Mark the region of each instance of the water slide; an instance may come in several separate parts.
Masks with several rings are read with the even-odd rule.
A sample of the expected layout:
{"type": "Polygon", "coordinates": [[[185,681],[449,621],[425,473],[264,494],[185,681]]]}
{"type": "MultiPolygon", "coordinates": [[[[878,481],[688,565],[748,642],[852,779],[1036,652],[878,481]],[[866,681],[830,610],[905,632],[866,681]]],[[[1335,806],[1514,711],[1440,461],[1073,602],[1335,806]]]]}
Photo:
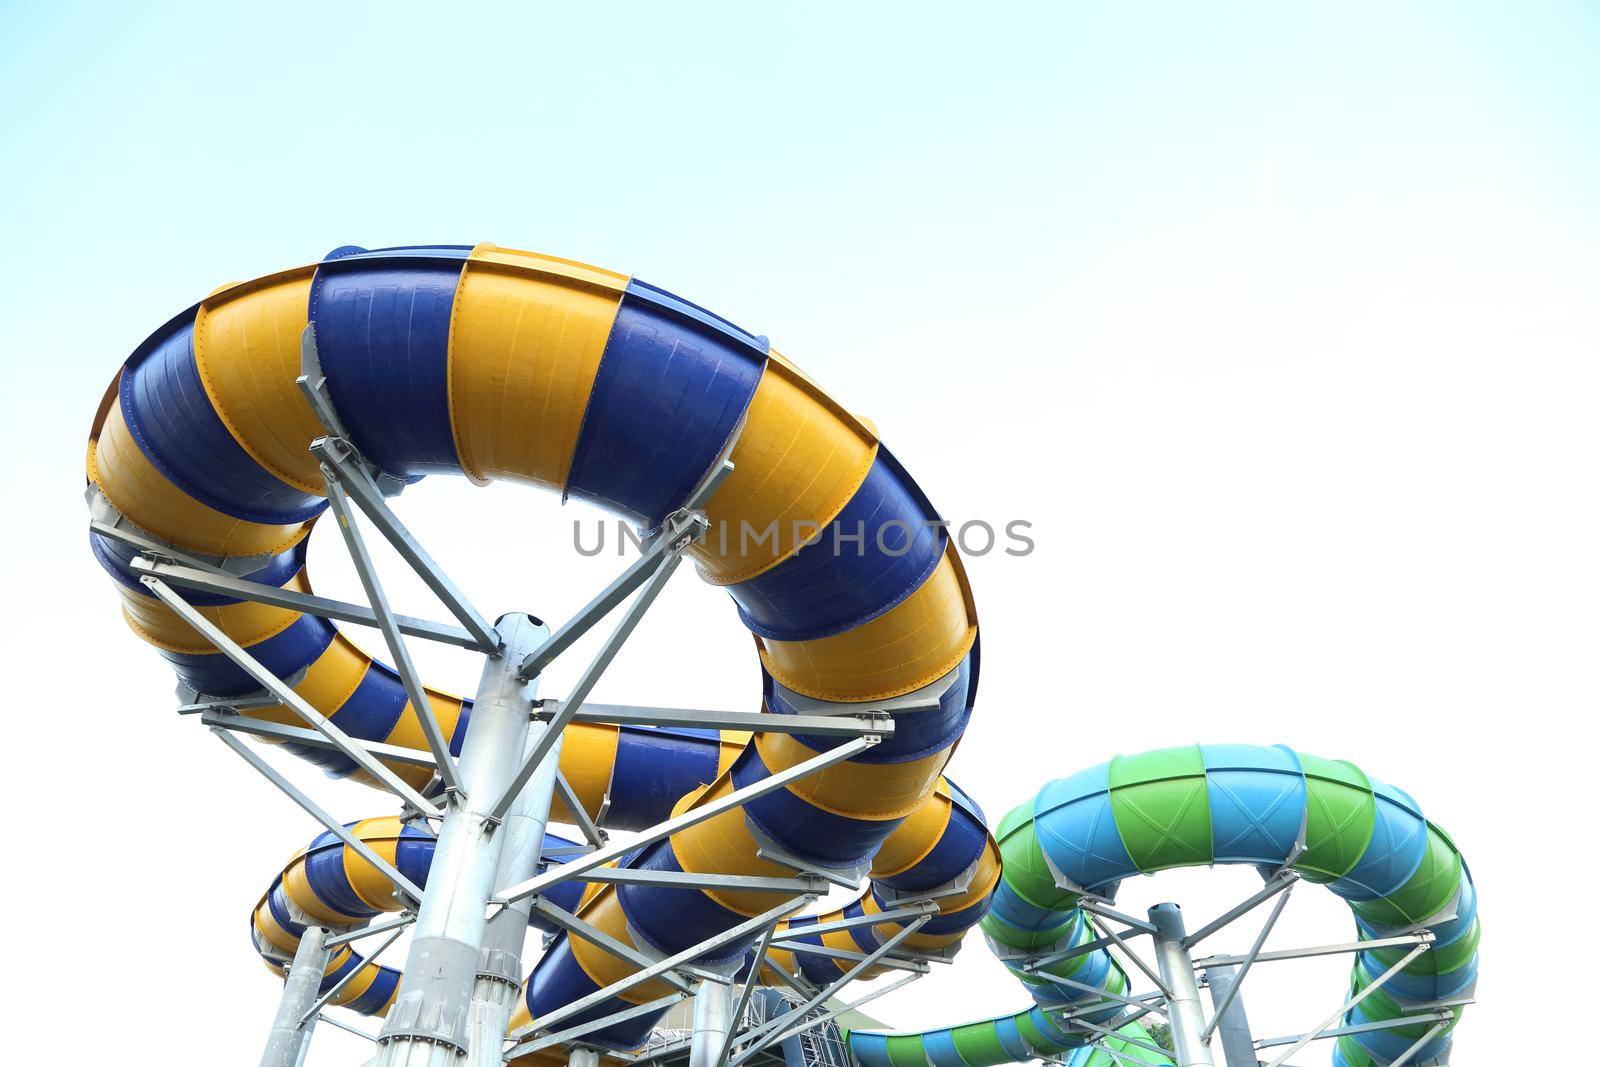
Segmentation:
{"type": "MultiPolygon", "coordinates": [[[[1361,941],[1378,940],[1425,926],[1435,935],[1427,949],[1345,1015],[1344,1026],[1394,1019],[1440,1005],[1450,1018],[1446,1029],[1412,1053],[1415,1065],[1445,1061],[1460,1007],[1449,1003],[1470,993],[1476,976],[1479,928],[1473,879],[1451,839],[1424,816],[1410,795],[1369,777],[1353,764],[1299,753],[1283,746],[1203,745],[1126,756],[1050,783],[1000,822],[1003,879],[981,927],[991,947],[1033,996],[1033,1008],[1011,1015],[913,1034],[852,1033],[849,1047],[862,1067],[985,1067],[1039,1057],[1066,1058],[1075,1065],[1109,1063],[1109,1057],[1082,1047],[1088,1035],[1057,1025],[1061,1015],[1101,1001],[1099,991],[1123,993],[1128,979],[1104,947],[1039,968],[1070,986],[1024,969],[1022,961],[1087,944],[1099,937],[1078,906],[1082,891],[1111,901],[1125,877],[1196,865],[1245,864],[1273,872],[1287,867],[1308,882],[1323,884],[1350,905],[1361,941]]],[[[1429,1028],[1417,1024],[1340,1036],[1334,1054],[1335,1067],[1380,1067],[1399,1059],[1429,1028]]],[[[1354,958],[1350,993],[1359,993],[1403,958],[1407,947],[1362,950],[1354,958]]],[[[1118,1054],[1135,1062],[1166,1063],[1164,1058],[1124,1041],[1118,1054]]],[[[1085,1018],[1102,1025],[1125,1009],[1113,1003],[1085,1018]]]]}
{"type": "MultiPolygon", "coordinates": [[[[942,775],[971,713],[978,673],[978,622],[961,563],[930,503],[864,420],[851,415],[759,337],[651,285],[600,268],[528,252],[482,245],[336,250],[320,262],[220,288],[162,326],[127,359],[95,416],[87,457],[89,507],[95,520],[260,583],[306,592],[305,540],[328,503],[318,461],[307,447],[324,432],[296,384],[309,324],[336,414],[363,457],[398,485],[438,473],[530,483],[599,505],[648,529],[657,528],[727,454],[735,469],[704,507],[713,532],[689,549],[703,579],[727,590],[758,648],[765,712],[785,716],[801,705],[855,705],[919,691],[939,692],[938,708],[900,717],[892,737],[857,756],[640,850],[625,862],[653,871],[783,877],[791,870],[757,854],[772,845],[807,863],[844,870],[870,863],[874,882],[846,912],[873,913],[902,891],[938,894],[938,916],[904,943],[925,952],[955,945],[985,912],[1000,869],[980,814],[942,775]]],[[[777,733],[720,737],[578,724],[570,729],[561,761],[589,815],[622,829],[712,801],[842,743],[839,738],[777,733]]],[[[202,615],[352,738],[424,750],[423,726],[396,673],[323,619],[292,609],[197,592],[186,597],[202,615]]],[[[648,957],[676,953],[771,907],[770,895],[639,884],[593,884],[569,900],[589,923],[648,957]]],[[[254,910],[255,943],[275,962],[292,950],[307,915],[326,922],[358,921],[396,904],[371,866],[322,837],[287,865],[254,910]]],[[[91,532],[92,551],[114,580],[126,621],[197,694],[227,698],[254,692],[257,683],[142,585],[127,540],[91,532]]],[[[523,986],[524,1017],[545,1015],[636,971],[638,966],[589,943],[558,934],[523,986]]],[[[424,878],[431,846],[424,830],[384,818],[356,822],[359,833],[416,880],[424,878]]],[[[393,976],[342,948],[332,967],[362,969],[341,991],[351,1006],[381,1014],[394,999],[393,976]]],[[[460,750],[472,703],[430,687],[427,703],[454,752],[460,750]]],[[[657,1018],[648,1012],[585,1038],[615,1049],[637,1048],[657,1018]]],[[[341,754],[290,742],[283,747],[336,776],[373,780],[341,754]]],[[[822,943],[855,949],[878,944],[901,928],[888,922],[822,936],[822,943]]],[[[598,1003],[573,1021],[601,1017],[662,995],[655,980],[598,1003]]],[[[429,780],[429,769],[393,759],[384,765],[415,788],[429,780]]],[[[807,955],[787,961],[820,979],[841,962],[807,955]]],[[[248,712],[277,722],[296,722],[281,705],[248,712]]]]}
{"type": "MultiPolygon", "coordinates": [[[[942,780],[929,801],[889,836],[873,861],[871,890],[840,909],[780,921],[774,937],[843,952],[868,952],[905,925],[895,921],[806,935],[805,927],[880,913],[893,898],[914,898],[968,882],[994,887],[998,857],[981,812],[954,784],[942,780]]],[[[252,940],[267,966],[278,974],[293,956],[308,919],[335,929],[359,924],[402,907],[386,877],[328,831],[292,857],[258,901],[251,920],[252,940]]],[[[612,829],[641,829],[669,815],[671,789],[688,782],[687,792],[717,775],[718,759],[728,765],[744,745],[705,733],[622,727],[600,727],[623,734],[610,745],[617,753],[610,782],[612,829]],[[682,756],[663,769],[663,753],[682,756]]],[[[369,1016],[382,1016],[394,1001],[401,972],[369,961],[345,944],[330,957],[322,990],[337,989],[330,1002],[369,1016]]],[[[425,889],[436,840],[425,824],[388,816],[347,824],[347,830],[425,889]]],[[[850,964],[850,958],[800,952],[774,945],[766,952],[765,984],[781,985],[776,966],[819,987],[837,979],[850,964]]],[[[983,890],[978,905],[955,906],[919,929],[928,947],[952,944],[976,923],[989,892],[983,890]]],[[[546,892],[543,898],[565,911],[581,915],[602,884],[571,879],[546,892]]],[[[585,747],[602,739],[589,724],[575,724],[560,757],[564,772],[584,767],[585,747]]],[[[543,856],[558,859],[581,850],[579,843],[548,832],[544,837],[543,856]]],[[[734,975],[740,979],[754,963],[754,953],[741,948],[729,955],[742,958],[734,975]]],[[[555,924],[535,911],[529,925],[553,935],[562,933],[555,924]]],[[[558,801],[554,818],[571,818],[558,801]]],[[[529,1021],[525,1010],[514,1022],[529,1021]]]]}

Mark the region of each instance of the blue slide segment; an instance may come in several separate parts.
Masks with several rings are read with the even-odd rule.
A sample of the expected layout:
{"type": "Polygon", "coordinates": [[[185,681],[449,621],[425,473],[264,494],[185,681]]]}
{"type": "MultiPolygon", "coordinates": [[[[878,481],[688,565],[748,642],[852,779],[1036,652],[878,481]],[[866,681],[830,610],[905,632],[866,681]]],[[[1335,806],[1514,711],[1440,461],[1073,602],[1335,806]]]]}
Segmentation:
{"type": "Polygon", "coordinates": [[[767,342],[685,300],[635,279],[629,282],[599,366],[570,469],[567,494],[622,514],[652,530],[672,511],[681,506],[729,442],[752,397],[766,363],[767,342]]]}
{"type": "Polygon", "coordinates": [[[285,483],[250,456],[231,434],[206,393],[193,351],[195,309],[191,309],[168,323],[142,345],[126,363],[119,386],[122,413],[140,450],[164,476],[199,502],[235,518],[270,524],[286,524],[312,518],[326,506],[326,501],[285,483]]]}
{"type": "Polygon", "coordinates": [[[449,408],[448,354],[451,314],[456,288],[470,248],[458,246],[388,248],[372,251],[349,247],[336,250],[318,266],[312,288],[308,317],[315,328],[319,358],[333,403],[361,454],[389,473],[406,479],[436,472],[460,473],[449,408]]]}
{"type": "Polygon", "coordinates": [[[729,587],[746,626],[755,633],[778,640],[810,640],[858,627],[895,607],[922,584],[942,557],[949,539],[933,506],[888,450],[880,445],[869,474],[833,522],[817,533],[808,547],[754,578],[729,587]]]}

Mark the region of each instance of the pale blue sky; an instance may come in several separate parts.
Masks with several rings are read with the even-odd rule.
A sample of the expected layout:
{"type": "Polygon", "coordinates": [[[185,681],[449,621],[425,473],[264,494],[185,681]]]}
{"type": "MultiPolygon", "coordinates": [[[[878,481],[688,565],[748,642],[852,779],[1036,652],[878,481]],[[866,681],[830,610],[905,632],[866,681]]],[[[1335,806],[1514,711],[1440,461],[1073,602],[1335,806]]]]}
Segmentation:
{"type": "MultiPolygon", "coordinates": [[[[1466,849],[1485,897],[1484,1002],[1462,1026],[1462,1067],[1517,1055],[1510,1010],[1537,973],[1555,989],[1575,982],[1536,940],[1513,938],[1512,903],[1538,905],[1547,859],[1573,847],[1558,819],[1529,819],[1503,785],[1532,766],[1554,811],[1592,811],[1577,755],[1591,750],[1600,514],[1592,493],[1600,374],[1600,5],[1593,3],[1068,4],[94,4],[0,0],[0,367],[9,403],[1,424],[16,518],[6,528],[12,608],[0,634],[30,667],[11,679],[16,707],[89,714],[76,786],[63,791],[53,760],[24,760],[11,796],[61,798],[33,852],[54,876],[23,887],[32,911],[135,915],[139,936],[72,947],[137,961],[93,1011],[106,1033],[133,1033],[183,989],[195,1048],[257,1040],[274,995],[242,937],[247,906],[310,827],[213,744],[170,718],[170,674],[124,629],[83,541],[82,448],[93,408],[121,360],[151,329],[219,284],[315,259],[334,246],[493,240],[634,271],[763,333],[879,428],[949,516],[1034,520],[1037,554],[970,562],[985,633],[984,694],[952,773],[997,817],[1045,781],[1121,752],[1198,740],[1280,742],[1360,763],[1413,792],[1466,849]],[[146,956],[142,945],[175,902],[206,958],[146,956]],[[97,835],[93,878],[73,826],[125,825],[129,790],[145,831],[97,835]],[[71,699],[88,651],[110,698],[71,699]]],[[[539,562],[569,544],[568,527],[528,525],[512,495],[425,485],[401,498],[406,513],[491,612],[518,606],[560,619],[604,580],[616,560],[539,562]],[[527,561],[509,574],[461,514],[520,524],[527,561]]],[[[682,578],[608,677],[598,698],[750,707],[749,645],[722,600],[682,578]],[[700,646],[727,663],[689,671],[700,646]]],[[[874,1005],[908,1027],[1019,1007],[1023,996],[975,940],[955,969],[874,1005]]],[[[1266,1028],[1286,1033],[1331,1011],[1343,982],[1339,962],[1280,996],[1251,1002],[1266,1028]]],[[[40,923],[17,932],[81,983],[83,958],[40,923]]],[[[320,589],[356,593],[325,538],[312,546],[320,589]]],[[[1349,920],[1332,904],[1295,931],[1303,940],[1341,940],[1349,920]]],[[[295,769],[355,817],[380,803],[370,791],[325,785],[295,769]]],[[[354,1039],[323,1035],[311,1064],[350,1063],[354,1039]]]]}

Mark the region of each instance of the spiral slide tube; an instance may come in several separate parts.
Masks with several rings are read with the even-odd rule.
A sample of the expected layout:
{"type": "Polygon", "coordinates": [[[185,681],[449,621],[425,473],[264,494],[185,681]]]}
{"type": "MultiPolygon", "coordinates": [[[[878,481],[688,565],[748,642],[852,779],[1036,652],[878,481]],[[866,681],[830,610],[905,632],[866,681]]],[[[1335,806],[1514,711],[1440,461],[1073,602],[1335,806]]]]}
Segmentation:
{"type": "MultiPolygon", "coordinates": [[[[933,796],[891,835],[874,860],[871,889],[842,909],[778,923],[777,934],[828,948],[869,952],[906,924],[896,920],[805,937],[805,926],[883,912],[889,896],[904,893],[922,895],[965,882],[969,887],[956,903],[919,930],[950,944],[979,921],[998,875],[998,849],[985,828],[983,814],[954,784],[941,780],[933,796]],[[901,867],[904,856],[918,853],[917,859],[901,867]]],[[[329,832],[322,833],[285,865],[252,913],[252,940],[269,967],[281,975],[309,922],[336,928],[353,927],[401,906],[385,876],[329,832]]],[[[710,731],[571,726],[562,756],[563,768],[580,766],[587,757],[568,754],[596,740],[598,731],[619,731],[615,768],[639,774],[613,774],[607,824],[612,829],[641,829],[669,815],[672,798],[716,778],[718,755],[727,763],[743,745],[713,736],[710,731]]],[[[367,962],[346,943],[329,959],[321,992],[337,988],[330,1002],[367,1015],[385,1015],[398,989],[399,971],[367,962]]],[[[427,828],[385,816],[348,824],[347,829],[414,883],[425,888],[436,842],[427,828]]],[[[773,946],[767,953],[772,962],[821,986],[839,978],[850,962],[773,946]]],[[[601,885],[573,879],[543,893],[544,899],[565,910],[578,913],[601,885]]],[[[544,854],[574,848],[575,842],[547,833],[544,854]]],[[[553,934],[557,929],[535,911],[529,924],[553,934]]],[[[566,814],[558,800],[554,816],[566,814]]]]}
{"type": "MultiPolygon", "coordinates": [[[[212,557],[243,578],[305,591],[304,540],[327,501],[310,442],[323,432],[296,386],[302,330],[313,324],[331,398],[356,447],[385,473],[409,481],[437,472],[538,483],[655,527],[685,499],[731,443],[735,469],[705,506],[712,532],[691,549],[704,579],[727,588],[758,645],[770,714],[793,713],[795,696],[850,705],[947,683],[938,709],[903,717],[891,739],[850,760],[647,847],[630,861],[650,870],[781,877],[788,870],[756,856],[763,840],[816,865],[848,867],[876,857],[885,882],[901,877],[942,840],[937,783],[970,714],[977,675],[977,622],[962,566],[931,505],[865,422],[855,419],[758,337],[660,289],[606,270],[542,255],[481,245],[335,251],[320,263],[221,288],[159,329],[126,363],[96,416],[87,457],[92,511],[175,548],[212,557]],[[906,824],[922,836],[896,841],[906,824]]],[[[423,749],[422,727],[396,675],[319,618],[287,609],[196,594],[190,601],[221,630],[352,737],[423,749]]],[[[771,906],[756,893],[603,885],[581,904],[587,921],[648,955],[679,952],[771,906]]],[[[223,697],[255,691],[254,682],[137,583],[123,544],[91,534],[95,554],[114,577],[127,621],[197,692],[223,697]]],[[[525,1010],[540,1016],[632,973],[636,967],[587,943],[557,938],[524,987],[525,1010]]],[[[839,740],[760,733],[675,806],[698,805],[802,762],[839,740]]],[[[940,904],[949,932],[918,931],[906,945],[927,950],[954,943],[983,909],[997,874],[940,904]]],[[[471,705],[429,689],[430,702],[444,735],[458,751],[471,705]]],[[[637,1047],[655,1021],[648,1014],[585,1038],[617,1048],[637,1047]]],[[[570,1021],[586,1021],[662,995],[663,984],[648,981],[570,1021]]],[[[285,746],[336,775],[364,777],[343,755],[285,746]]],[[[573,767],[574,785],[592,785],[622,760],[621,733],[614,758],[573,767]]],[[[636,741],[647,764],[678,743],[665,733],[636,741]]],[[[409,783],[422,784],[424,768],[393,766],[409,783]]],[[[254,714],[290,721],[283,707],[254,714]]]]}
{"type": "MultiPolygon", "coordinates": [[[[1345,1015],[1345,1025],[1395,1019],[1469,994],[1476,978],[1479,931],[1472,878],[1452,841],[1400,790],[1372,779],[1352,764],[1299,753],[1282,746],[1203,745],[1123,757],[1046,785],[1031,802],[1011,811],[999,825],[1004,877],[981,927],[998,955],[1043,954],[1094,939],[1070,885],[1109,899],[1126,876],[1194,865],[1241,864],[1291,869],[1310,882],[1322,883],[1350,904],[1361,940],[1379,939],[1425,925],[1436,937],[1427,950],[1345,1015]]],[[[1055,1024],[1049,1017],[1095,999],[1008,965],[1038,1002],[1029,1012],[915,1035],[851,1034],[850,1047],[862,1067],[980,1067],[1066,1052],[1086,1039],[1055,1024]]],[[[1333,1061],[1340,1067],[1382,1067],[1400,1056],[1427,1031],[1425,1025],[1340,1036],[1333,1061]]],[[[1044,968],[1059,976],[1120,993],[1126,981],[1103,949],[1044,968]]],[[[1353,969],[1351,993],[1361,991],[1406,955],[1405,947],[1358,952],[1353,969]]],[[[1446,1056],[1460,1007],[1447,1004],[1448,1028],[1417,1051],[1413,1064],[1435,1063],[1446,1056]]],[[[1139,1059],[1136,1045],[1124,1054],[1139,1059]]]]}

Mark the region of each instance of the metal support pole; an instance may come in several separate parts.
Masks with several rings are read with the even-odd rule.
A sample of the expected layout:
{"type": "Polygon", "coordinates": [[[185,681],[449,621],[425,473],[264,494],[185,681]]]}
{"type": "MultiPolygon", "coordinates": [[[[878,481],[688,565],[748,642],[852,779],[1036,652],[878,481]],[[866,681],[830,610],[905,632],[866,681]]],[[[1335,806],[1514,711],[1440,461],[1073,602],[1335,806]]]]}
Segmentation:
{"type": "MultiPolygon", "coordinates": [[[[529,917],[535,898],[525,898],[498,910],[487,921],[478,972],[469,1008],[468,1053],[463,1067],[502,1067],[504,1043],[521,986],[523,971],[522,954],[529,926],[529,917]]],[[[504,839],[494,884],[497,891],[537,874],[557,776],[561,746],[559,736],[506,818],[501,831],[504,839]]],[[[534,721],[525,740],[525,753],[538,746],[547,726],[534,721]]]]}
{"type": "Polygon", "coordinates": [[[1211,1067],[1213,1061],[1208,1043],[1202,1036],[1205,1020],[1192,962],[1184,943],[1186,937],[1181,911],[1176,904],[1164,903],[1152,907],[1148,913],[1155,930],[1153,936],[1157,965],[1167,993],[1168,1018],[1174,1051],[1179,1067],[1211,1067]]]}
{"type": "Polygon", "coordinates": [[[300,1021],[302,1025],[308,1024],[328,1006],[339,993],[357,977],[368,972],[369,968],[375,971],[380,965],[376,962],[381,956],[404,932],[404,926],[392,930],[389,937],[374,951],[366,957],[361,965],[352,967],[344,976],[336,981],[326,992],[322,993],[309,1009],[305,1012],[300,1021]]]}
{"type": "Polygon", "coordinates": [[[1206,969],[1209,991],[1215,1013],[1212,1029],[1221,1036],[1224,1059],[1227,1067],[1257,1067],[1258,1061],[1253,1038],[1242,1000],[1237,990],[1237,984],[1242,977],[1237,966],[1226,965],[1206,969]]]}
{"type": "Polygon", "coordinates": [[[315,1002],[327,966],[329,951],[324,943],[329,933],[324,927],[310,926],[304,931],[289,969],[277,1011],[259,1067],[299,1067],[309,1045],[316,1019],[312,1018],[302,1024],[302,1018],[315,1002]]]}
{"type": "Polygon", "coordinates": [[[501,652],[486,658],[459,764],[465,798],[458,796],[443,819],[397,997],[379,1036],[378,1067],[455,1067],[457,1057],[467,1052],[469,1006],[476,983],[486,927],[486,905],[491,896],[507,835],[487,810],[514,775],[528,736],[535,685],[516,676],[517,663],[548,634],[543,624],[523,614],[510,614],[500,619],[501,652]]]}
{"type": "Polygon", "coordinates": [[[693,1002],[692,1041],[690,1048],[689,1067],[718,1067],[723,1048],[733,1025],[732,1014],[733,989],[730,984],[702,979],[697,988],[693,1002]]]}
{"type": "MultiPolygon", "coordinates": [[[[1221,1025],[1227,1016],[1232,1002],[1240,993],[1243,981],[1260,955],[1264,945],[1289,899],[1291,885],[1279,896],[1253,944],[1250,952],[1237,968],[1231,965],[1204,968],[1208,975],[1226,973],[1225,983],[1227,988],[1221,991],[1215,984],[1211,987],[1215,1014],[1201,1035],[1206,1039],[1221,1025]]],[[[1192,946],[1194,938],[1185,943],[1192,946]]],[[[1253,1067],[1253,1063],[1246,1063],[1246,1067],[1253,1067]]],[[[1238,1020],[1243,1021],[1242,1011],[1238,1020]]],[[[1245,1029],[1248,1037],[1248,1027],[1246,1023],[1245,1029]]]]}

